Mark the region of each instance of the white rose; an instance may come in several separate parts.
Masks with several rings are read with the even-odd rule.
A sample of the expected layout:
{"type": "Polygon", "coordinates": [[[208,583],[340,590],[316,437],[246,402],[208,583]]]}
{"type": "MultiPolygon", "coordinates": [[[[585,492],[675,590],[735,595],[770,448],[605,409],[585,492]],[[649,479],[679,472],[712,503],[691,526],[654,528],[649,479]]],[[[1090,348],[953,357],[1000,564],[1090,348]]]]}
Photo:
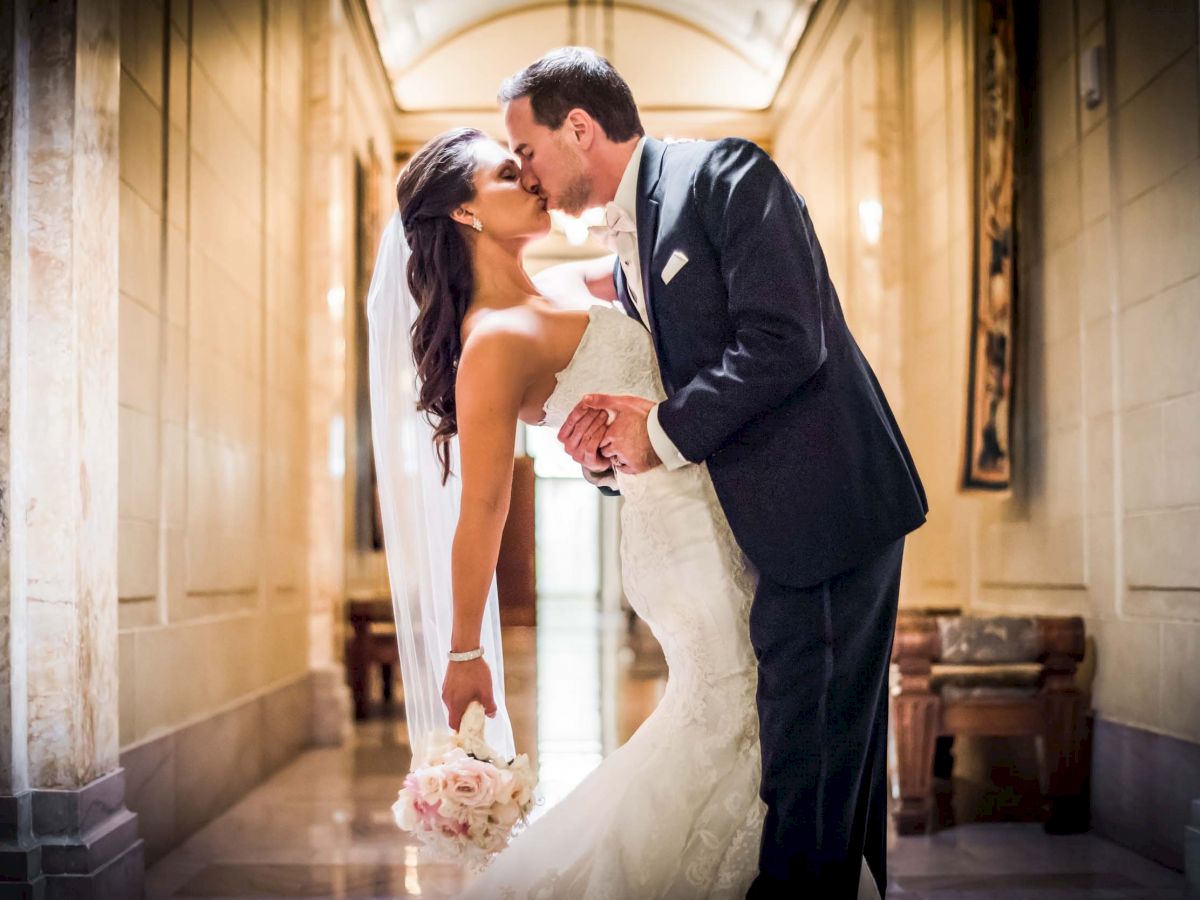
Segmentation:
{"type": "Polygon", "coordinates": [[[420,823],[420,817],[416,809],[416,799],[408,792],[402,792],[399,799],[392,807],[393,815],[399,827],[407,831],[416,831],[420,823]]]}
{"type": "Polygon", "coordinates": [[[438,767],[428,767],[414,772],[415,778],[415,789],[424,802],[435,807],[445,795],[446,779],[442,770],[438,767]]]}
{"type": "Polygon", "coordinates": [[[493,803],[503,805],[512,802],[514,792],[517,786],[513,773],[507,770],[499,769],[496,773],[493,792],[493,803]]]}

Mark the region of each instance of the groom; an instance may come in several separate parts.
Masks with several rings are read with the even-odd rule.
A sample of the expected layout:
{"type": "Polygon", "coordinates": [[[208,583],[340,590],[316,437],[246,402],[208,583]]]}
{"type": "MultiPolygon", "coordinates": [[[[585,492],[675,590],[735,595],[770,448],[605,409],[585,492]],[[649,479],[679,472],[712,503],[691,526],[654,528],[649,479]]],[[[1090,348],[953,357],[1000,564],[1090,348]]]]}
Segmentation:
{"type": "Polygon", "coordinates": [[[598,483],[614,468],[631,473],[705,463],[737,541],[761,576],[750,614],[750,630],[759,668],[758,704],[763,768],[761,792],[768,809],[753,897],[854,898],[864,853],[882,894],[885,886],[887,675],[896,611],[904,536],[922,524],[928,507],[915,467],[876,378],[848,329],[806,206],[767,154],[744,139],[666,144],[645,136],[630,88],[609,63],[589,49],[562,47],[507,80],[499,93],[511,146],[522,160],[523,184],[569,214],[602,204],[618,258],[579,270],[592,293],[614,297],[653,337],[667,399],[658,405],[633,397],[592,396],[581,402],[561,428],[560,440],[598,483]]]}

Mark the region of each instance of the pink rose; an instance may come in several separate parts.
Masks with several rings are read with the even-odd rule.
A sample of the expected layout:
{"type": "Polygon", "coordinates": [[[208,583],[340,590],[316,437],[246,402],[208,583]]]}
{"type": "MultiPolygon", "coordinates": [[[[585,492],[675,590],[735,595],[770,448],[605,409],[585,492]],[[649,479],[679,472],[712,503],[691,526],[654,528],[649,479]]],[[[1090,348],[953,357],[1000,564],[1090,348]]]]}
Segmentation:
{"type": "Polygon", "coordinates": [[[413,784],[413,788],[422,800],[432,805],[436,805],[444,797],[446,788],[446,777],[441,767],[433,766],[419,769],[406,778],[405,785],[408,787],[410,780],[413,784]]]}
{"type": "Polygon", "coordinates": [[[495,768],[489,764],[470,758],[465,758],[448,765],[445,770],[446,780],[446,794],[456,802],[467,808],[477,808],[492,805],[495,786],[495,768]]]}

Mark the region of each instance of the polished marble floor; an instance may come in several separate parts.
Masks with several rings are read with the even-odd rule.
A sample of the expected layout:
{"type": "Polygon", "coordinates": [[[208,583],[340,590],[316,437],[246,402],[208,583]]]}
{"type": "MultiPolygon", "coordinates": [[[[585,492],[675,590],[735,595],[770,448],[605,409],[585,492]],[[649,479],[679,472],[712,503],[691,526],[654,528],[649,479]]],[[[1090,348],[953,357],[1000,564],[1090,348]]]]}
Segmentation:
{"type": "MultiPolygon", "coordinates": [[[[350,746],[306,752],[152,868],[147,879],[148,898],[214,898],[313,897],[327,898],[452,897],[465,876],[454,868],[420,863],[415,846],[394,826],[389,808],[409,763],[402,719],[382,716],[359,725],[350,746]]],[[[586,600],[555,598],[541,601],[538,629],[513,629],[505,633],[509,704],[519,747],[531,751],[549,803],[560,797],[626,737],[657,701],[663,686],[663,665],[652,638],[628,625],[620,615],[604,617],[586,600]]],[[[891,897],[936,900],[1075,900],[1079,898],[1185,898],[1184,878],[1093,835],[1047,837],[1036,823],[962,824],[928,837],[890,839],[891,897]]]]}

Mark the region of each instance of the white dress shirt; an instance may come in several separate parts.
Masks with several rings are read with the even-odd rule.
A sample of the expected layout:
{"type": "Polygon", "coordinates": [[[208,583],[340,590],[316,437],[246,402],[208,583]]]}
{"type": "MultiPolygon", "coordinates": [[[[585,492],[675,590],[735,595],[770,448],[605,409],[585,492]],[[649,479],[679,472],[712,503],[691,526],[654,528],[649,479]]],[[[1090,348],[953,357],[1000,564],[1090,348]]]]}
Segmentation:
{"type": "MultiPolygon", "coordinates": [[[[632,300],[647,329],[651,327],[643,290],[636,224],[638,179],[645,140],[644,135],[636,146],[616,191],[614,200],[606,206],[606,221],[615,232],[617,252],[632,300]]],[[[658,405],[649,411],[647,425],[651,445],[662,462],[669,471],[690,464],[663,430],[658,420],[658,405]]]]}

